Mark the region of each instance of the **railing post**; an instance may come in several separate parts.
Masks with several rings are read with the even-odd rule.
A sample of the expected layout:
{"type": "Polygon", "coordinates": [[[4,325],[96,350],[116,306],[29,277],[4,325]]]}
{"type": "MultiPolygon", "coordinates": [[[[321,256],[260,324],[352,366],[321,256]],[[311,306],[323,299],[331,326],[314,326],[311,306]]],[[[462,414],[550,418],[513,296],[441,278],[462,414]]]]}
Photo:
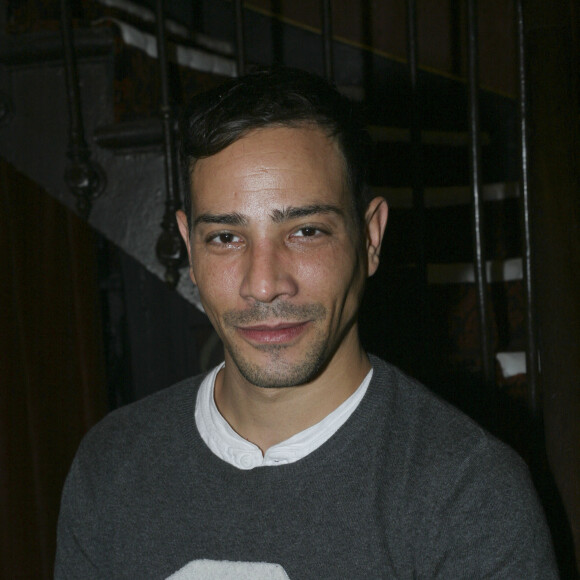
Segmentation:
{"type": "Polygon", "coordinates": [[[519,88],[520,153],[521,189],[520,202],[523,230],[523,246],[524,290],[526,298],[526,367],[528,394],[528,406],[533,417],[538,419],[538,361],[537,324],[535,316],[535,298],[533,278],[532,258],[531,222],[529,187],[528,142],[527,126],[528,122],[527,103],[527,84],[525,68],[525,56],[523,12],[521,0],[517,0],[517,7],[518,77],[519,88]]]}
{"type": "Polygon", "coordinates": [[[425,220],[424,187],[422,176],[422,166],[421,123],[418,94],[418,49],[416,0],[407,0],[407,56],[410,86],[410,125],[413,205],[413,216],[415,240],[416,272],[417,296],[419,318],[417,322],[418,332],[418,339],[417,343],[421,349],[422,353],[426,351],[425,347],[427,303],[427,268],[425,254],[425,220]]]}
{"type": "Polygon", "coordinates": [[[166,187],[165,210],[162,222],[162,232],[158,239],[156,246],[156,253],[159,260],[166,268],[165,275],[165,281],[173,287],[177,284],[179,277],[179,268],[185,261],[186,252],[178,230],[175,214],[181,205],[179,195],[179,170],[177,160],[172,110],[170,100],[168,76],[168,65],[166,51],[165,26],[163,0],[156,0],[156,15],[157,47],[159,66],[161,93],[160,112],[163,126],[165,178],[166,187]]]}
{"type": "Polygon", "coordinates": [[[64,177],[66,185],[77,198],[77,210],[82,217],[87,219],[90,213],[92,201],[103,192],[106,182],[105,174],[99,165],[90,159],[90,153],[85,138],[79,87],[78,70],[74,50],[72,20],[68,0],[61,0],[61,34],[63,47],[69,118],[68,133],[68,155],[70,162],[66,168],[64,177]]]}
{"type": "Polygon", "coordinates": [[[469,114],[470,154],[470,177],[473,203],[472,207],[473,211],[472,219],[473,227],[474,253],[474,261],[477,290],[477,299],[480,323],[480,343],[483,375],[486,383],[491,386],[495,383],[495,368],[491,353],[489,333],[487,278],[483,237],[483,212],[481,190],[481,170],[480,165],[481,153],[479,115],[479,94],[478,39],[477,10],[477,0],[467,0],[468,50],[468,80],[469,114]]]}
{"type": "Polygon", "coordinates": [[[235,0],[235,20],[236,42],[236,51],[237,73],[238,76],[243,76],[245,73],[245,52],[244,29],[243,4],[243,0],[235,0]]]}
{"type": "Polygon", "coordinates": [[[334,78],[334,69],[332,24],[332,11],[331,0],[321,0],[322,31],[324,64],[324,72],[325,76],[329,82],[333,82],[334,78]]]}

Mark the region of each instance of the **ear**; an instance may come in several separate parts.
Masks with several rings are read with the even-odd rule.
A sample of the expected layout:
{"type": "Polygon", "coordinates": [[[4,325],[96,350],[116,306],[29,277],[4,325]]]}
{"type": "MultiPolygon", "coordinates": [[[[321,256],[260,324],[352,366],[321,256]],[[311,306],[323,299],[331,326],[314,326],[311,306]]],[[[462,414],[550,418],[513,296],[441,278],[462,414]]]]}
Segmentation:
{"type": "Polygon", "coordinates": [[[365,215],[366,230],[365,235],[366,247],[368,266],[367,275],[370,277],[375,273],[378,267],[380,259],[380,252],[388,216],[388,206],[386,200],[381,197],[376,197],[368,205],[365,215]]]}
{"type": "Polygon", "coordinates": [[[190,237],[190,233],[188,221],[186,215],[181,209],[176,212],[176,218],[178,225],[180,233],[185,243],[187,249],[189,260],[189,274],[192,281],[195,286],[196,284],[195,277],[193,271],[193,265],[191,252],[190,237]]]}

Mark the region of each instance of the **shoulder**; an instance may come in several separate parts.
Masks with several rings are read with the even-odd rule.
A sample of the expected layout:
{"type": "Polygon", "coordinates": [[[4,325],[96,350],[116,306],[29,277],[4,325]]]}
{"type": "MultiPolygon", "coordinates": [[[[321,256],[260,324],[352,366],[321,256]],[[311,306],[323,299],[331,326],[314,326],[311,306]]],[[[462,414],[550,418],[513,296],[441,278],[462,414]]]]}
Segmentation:
{"type": "Polygon", "coordinates": [[[380,406],[383,418],[380,437],[383,444],[385,463],[405,479],[416,509],[423,507],[431,511],[438,505],[443,507],[449,502],[459,505],[459,496],[470,502],[495,498],[501,503],[509,501],[519,504],[521,497],[536,498],[527,466],[515,451],[497,439],[460,411],[438,397],[424,386],[387,363],[373,357],[372,362],[376,374],[372,395],[380,406]]]}
{"type": "Polygon", "coordinates": [[[131,404],[113,411],[106,416],[89,431],[83,439],[76,454],[75,464],[89,464],[93,473],[99,472],[99,466],[104,470],[109,470],[113,464],[137,463],[141,461],[147,461],[149,456],[156,450],[162,449],[188,438],[194,428],[194,415],[196,395],[204,375],[189,378],[131,404]]]}
{"type": "MultiPolygon", "coordinates": [[[[114,577],[114,573],[105,572],[112,563],[118,560],[121,551],[116,552],[120,537],[141,526],[144,518],[158,516],[157,506],[163,497],[179,497],[179,486],[195,437],[194,409],[197,391],[203,377],[195,377],[183,381],[132,404],[112,412],[96,425],[82,440],[67,477],[63,491],[58,526],[56,577],[114,577]],[[96,562],[105,567],[97,573],[94,567],[96,562]]],[[[129,558],[130,552],[123,556],[129,558]]]]}
{"type": "Polygon", "coordinates": [[[373,394],[385,417],[380,436],[385,442],[383,457],[389,471],[397,474],[393,480],[399,492],[400,518],[416,546],[426,546],[422,563],[429,577],[433,570],[446,570],[442,577],[463,577],[471,570],[476,576],[483,570],[487,570],[491,577],[520,577],[523,571],[530,572],[533,578],[536,569],[546,570],[545,578],[552,578],[554,566],[550,540],[543,513],[525,463],[512,449],[498,440],[461,412],[397,369],[374,357],[370,360],[375,370],[373,394]],[[496,567],[510,573],[490,573],[496,567]]]}
{"type": "Polygon", "coordinates": [[[511,449],[491,435],[473,420],[452,405],[440,398],[425,386],[393,366],[375,357],[370,357],[374,369],[372,396],[375,400],[375,404],[381,405],[385,418],[385,426],[396,440],[400,438],[407,446],[414,445],[419,449],[425,449],[432,460],[436,457],[440,460],[451,459],[455,456],[462,459],[467,454],[473,453],[482,457],[490,454],[520,464],[521,460],[511,449]]]}

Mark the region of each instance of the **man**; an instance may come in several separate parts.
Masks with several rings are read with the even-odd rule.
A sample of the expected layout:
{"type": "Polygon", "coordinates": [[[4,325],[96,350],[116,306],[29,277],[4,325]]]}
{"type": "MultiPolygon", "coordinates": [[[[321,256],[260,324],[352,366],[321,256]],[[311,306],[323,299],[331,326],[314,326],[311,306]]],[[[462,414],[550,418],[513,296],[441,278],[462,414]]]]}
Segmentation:
{"type": "Polygon", "coordinates": [[[513,453],[411,379],[363,350],[357,333],[357,315],[366,277],[376,272],[388,208],[383,198],[370,198],[367,183],[368,139],[350,103],[318,78],[300,71],[280,69],[254,73],[195,98],[184,120],[182,148],[191,196],[177,219],[189,253],[191,279],[198,287],[203,306],[225,347],[225,362],[206,376],[191,379],[108,416],[83,441],[66,483],[59,524],[56,578],[556,578],[550,540],[524,465],[513,453]]]}

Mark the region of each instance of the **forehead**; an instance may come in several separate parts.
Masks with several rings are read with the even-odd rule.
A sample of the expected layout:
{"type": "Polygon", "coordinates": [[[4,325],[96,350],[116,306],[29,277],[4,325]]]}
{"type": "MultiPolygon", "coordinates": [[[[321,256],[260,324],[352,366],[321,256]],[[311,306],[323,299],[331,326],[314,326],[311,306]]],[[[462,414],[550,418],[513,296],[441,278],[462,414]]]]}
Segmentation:
{"type": "Polygon", "coordinates": [[[335,140],[329,138],[322,129],[313,127],[271,127],[252,131],[217,154],[197,161],[192,172],[192,207],[194,216],[209,211],[238,211],[250,214],[254,211],[279,209],[284,206],[318,203],[334,204],[344,208],[351,203],[346,184],[344,159],[335,140]]]}

